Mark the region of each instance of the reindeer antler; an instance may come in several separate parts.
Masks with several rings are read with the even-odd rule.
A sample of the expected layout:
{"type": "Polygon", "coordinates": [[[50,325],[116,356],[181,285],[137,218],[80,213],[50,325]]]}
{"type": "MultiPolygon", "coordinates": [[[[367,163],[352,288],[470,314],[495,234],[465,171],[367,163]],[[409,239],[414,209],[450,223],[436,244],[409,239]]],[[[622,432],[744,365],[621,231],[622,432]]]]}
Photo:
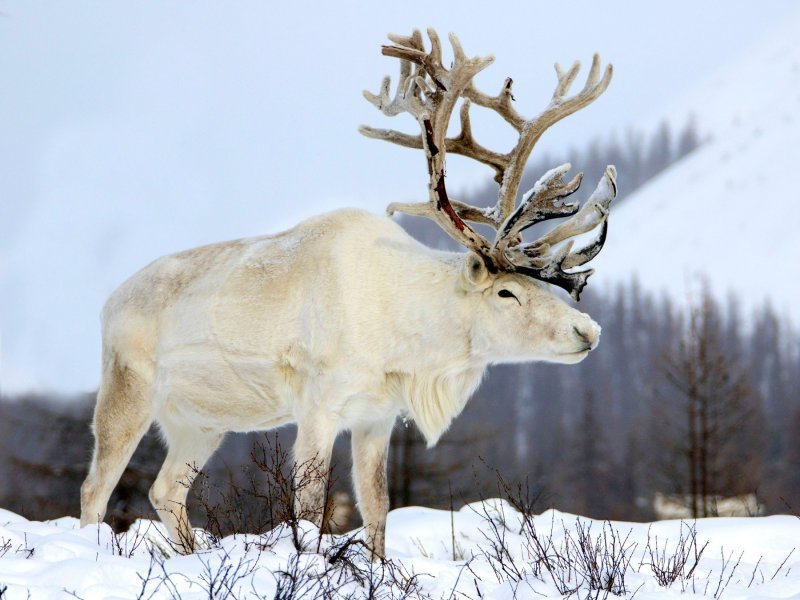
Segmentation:
{"type": "Polygon", "coordinates": [[[365,98],[387,115],[392,116],[404,112],[411,114],[419,123],[423,133],[413,142],[410,137],[393,131],[377,130],[362,126],[359,130],[365,135],[424,149],[428,164],[429,180],[429,203],[418,205],[390,205],[386,210],[391,214],[396,210],[427,216],[437,221],[450,236],[487,259],[486,264],[494,271],[497,267],[488,259],[492,245],[465,222],[450,202],[446,192],[444,165],[446,146],[445,137],[451,114],[458,100],[475,75],[491,63],[493,57],[467,59],[456,36],[451,33],[450,40],[454,54],[454,65],[448,70],[442,64],[440,39],[432,28],[427,31],[431,42],[431,51],[425,54],[421,33],[416,29],[410,37],[388,36],[395,45],[382,47],[382,54],[401,59],[401,72],[394,100],[389,98],[390,79],[385,77],[379,97],[365,91],[365,98]]]}
{"type": "Polygon", "coordinates": [[[406,111],[418,121],[421,131],[419,135],[361,126],[361,134],[412,148],[423,149],[427,160],[429,176],[429,202],[406,204],[392,203],[386,209],[390,215],[397,211],[432,218],[454,239],[483,258],[491,272],[502,270],[522,273],[563,287],[577,300],[591,270],[574,273],[565,270],[584,264],[599,252],[605,238],[609,203],[616,194],[616,170],[610,166],[584,209],[562,201],[580,187],[582,173],[565,184],[563,177],[570,168],[569,163],[553,169],[541,178],[516,207],[516,200],[525,164],[535,144],[551,125],[591,103],[605,91],[612,77],[612,68],[609,64],[600,78],[600,56],[595,55],[584,88],[574,96],[566,97],[581,67],[576,61],[566,73],[556,64],[558,82],[550,103],[541,114],[532,119],[523,118],[513,107],[512,80],[507,78],[497,96],[490,96],[474,88],[473,77],[494,61],[492,56],[467,58],[457,37],[449,34],[455,60],[450,70],[443,66],[440,40],[434,29],[427,29],[432,50],[425,52],[422,34],[416,29],[410,37],[389,35],[393,45],[382,47],[382,54],[401,59],[401,70],[395,98],[390,98],[390,78],[384,78],[379,96],[364,91],[365,98],[390,117],[406,111]],[[450,200],[446,192],[444,164],[447,150],[492,166],[500,189],[495,207],[481,208],[450,200]],[[510,152],[501,154],[481,146],[474,138],[469,115],[471,103],[493,110],[519,132],[518,142],[510,152]],[[572,217],[533,244],[522,244],[521,232],[535,223],[557,217],[572,217]],[[601,225],[601,233],[589,247],[573,252],[567,239],[591,230],[601,225]],[[460,110],[461,132],[454,138],[445,138],[449,122],[459,97],[464,99],[460,110]],[[497,232],[492,243],[468,225],[467,221],[491,225],[497,232]]]}

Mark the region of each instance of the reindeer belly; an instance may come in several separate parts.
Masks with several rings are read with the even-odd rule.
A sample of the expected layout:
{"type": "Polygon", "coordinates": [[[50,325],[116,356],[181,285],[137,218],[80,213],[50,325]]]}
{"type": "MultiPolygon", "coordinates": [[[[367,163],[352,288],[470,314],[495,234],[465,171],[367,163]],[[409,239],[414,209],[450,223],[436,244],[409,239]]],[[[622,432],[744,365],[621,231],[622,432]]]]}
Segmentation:
{"type": "Polygon", "coordinates": [[[221,356],[218,348],[207,346],[175,350],[159,358],[154,381],[154,402],[158,420],[185,424],[218,431],[248,431],[270,429],[292,421],[291,403],[292,394],[278,372],[261,357],[251,356],[221,356]]]}

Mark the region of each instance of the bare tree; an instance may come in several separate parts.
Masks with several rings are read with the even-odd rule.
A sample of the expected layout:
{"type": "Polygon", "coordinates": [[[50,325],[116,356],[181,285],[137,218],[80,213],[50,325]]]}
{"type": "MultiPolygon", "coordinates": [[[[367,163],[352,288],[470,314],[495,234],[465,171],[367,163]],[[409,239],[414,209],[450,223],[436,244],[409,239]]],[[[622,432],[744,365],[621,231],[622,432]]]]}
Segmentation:
{"type": "Polygon", "coordinates": [[[706,289],[698,304],[691,309],[687,323],[676,345],[664,354],[663,372],[671,390],[661,390],[659,395],[665,399],[672,390],[673,407],[682,422],[673,420],[670,433],[675,436],[672,446],[683,458],[683,469],[678,469],[680,489],[675,490],[689,495],[693,517],[714,516],[713,497],[753,491],[757,486],[760,462],[759,426],[761,415],[755,390],[750,386],[747,371],[736,348],[723,344],[724,330],[719,308],[706,289]]]}

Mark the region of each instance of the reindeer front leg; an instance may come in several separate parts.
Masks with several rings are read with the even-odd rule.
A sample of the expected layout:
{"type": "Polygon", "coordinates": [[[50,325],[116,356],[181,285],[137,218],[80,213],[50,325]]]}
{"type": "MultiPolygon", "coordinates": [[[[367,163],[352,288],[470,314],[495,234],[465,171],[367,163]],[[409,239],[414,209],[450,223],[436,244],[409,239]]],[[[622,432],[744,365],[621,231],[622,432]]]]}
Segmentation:
{"type": "Polygon", "coordinates": [[[320,419],[307,418],[299,420],[297,435],[294,447],[294,507],[296,518],[309,520],[321,528],[323,525],[328,487],[329,472],[332,450],[337,431],[334,427],[320,419]]]}
{"type": "Polygon", "coordinates": [[[389,443],[394,422],[393,418],[389,421],[353,428],[352,433],[353,476],[358,506],[367,532],[367,540],[373,552],[373,559],[385,556],[385,529],[389,503],[387,479],[387,459],[389,443]]]}

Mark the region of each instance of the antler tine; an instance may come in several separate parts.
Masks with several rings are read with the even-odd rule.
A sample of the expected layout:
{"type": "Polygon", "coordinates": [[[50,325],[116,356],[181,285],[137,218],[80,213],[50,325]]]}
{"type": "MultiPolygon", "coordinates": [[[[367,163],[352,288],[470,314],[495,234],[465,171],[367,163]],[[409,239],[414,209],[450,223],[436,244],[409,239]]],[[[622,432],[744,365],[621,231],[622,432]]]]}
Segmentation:
{"type": "Polygon", "coordinates": [[[374,128],[362,125],[357,130],[364,136],[374,139],[382,140],[397,144],[406,147],[414,149],[422,149],[422,142],[420,136],[407,134],[393,130],[374,128]]]}
{"type": "MultiPolygon", "coordinates": [[[[493,61],[492,57],[467,58],[455,34],[449,35],[455,60],[449,70],[442,65],[441,41],[434,29],[428,29],[431,51],[425,52],[421,34],[415,30],[411,37],[389,36],[394,45],[381,47],[384,55],[399,58],[404,63],[418,65],[413,74],[403,68],[396,98],[389,102],[386,82],[379,98],[372,94],[364,95],[385,114],[392,116],[401,112],[409,112],[418,122],[422,131],[418,137],[390,130],[380,130],[361,126],[360,131],[369,137],[391,141],[404,146],[423,149],[427,158],[429,177],[429,204],[392,204],[386,209],[390,214],[397,211],[433,218],[453,238],[482,256],[491,270],[497,270],[489,257],[491,246],[487,240],[466,224],[461,214],[486,223],[486,218],[477,208],[458,203],[458,208],[454,207],[447,195],[444,178],[445,174],[444,165],[448,142],[446,138],[448,123],[457,102],[476,74],[493,61]]],[[[468,115],[466,121],[467,133],[452,143],[460,152],[469,153],[497,163],[499,156],[472,143],[468,115]]],[[[465,123],[462,112],[462,129],[465,123]]]]}
{"type": "MultiPolygon", "coordinates": [[[[470,104],[469,100],[464,100],[460,109],[461,132],[456,137],[445,139],[445,145],[447,152],[464,156],[479,161],[493,168],[495,172],[495,182],[501,183],[508,161],[508,156],[488,149],[478,143],[473,137],[469,114],[470,104]]],[[[422,136],[407,134],[393,130],[377,128],[361,125],[358,129],[361,134],[374,139],[383,140],[413,149],[423,149],[422,136]]],[[[364,92],[365,97],[377,108],[381,109],[381,99],[368,92],[364,92]]],[[[497,228],[501,221],[496,218],[489,221],[483,219],[479,222],[487,222],[497,228]]],[[[383,114],[390,114],[385,109],[383,114]]],[[[398,114],[403,111],[399,111],[392,114],[398,114]]]]}
{"type": "MultiPolygon", "coordinates": [[[[466,55],[460,42],[456,34],[451,32],[448,35],[449,40],[453,49],[454,57],[456,62],[466,61],[467,59],[466,55]]],[[[429,28],[429,35],[433,30],[429,28]]]]}
{"type": "Polygon", "coordinates": [[[608,227],[607,216],[602,222],[599,234],[593,243],[585,247],[578,251],[569,253],[563,263],[563,268],[568,269],[580,266],[592,260],[601,250],[606,240],[608,227]]]}
{"type": "Polygon", "coordinates": [[[389,33],[387,36],[390,41],[397,45],[413,48],[420,50],[424,49],[423,37],[419,29],[414,29],[411,36],[406,36],[389,33]]]}
{"type": "MultiPolygon", "coordinates": [[[[487,165],[495,170],[495,181],[499,184],[501,183],[508,163],[508,156],[490,150],[481,145],[474,139],[469,114],[471,104],[468,99],[464,99],[461,106],[460,113],[461,132],[454,138],[447,138],[446,145],[448,151],[474,159],[487,165]]],[[[496,228],[500,223],[495,221],[493,223],[496,228]]]]}
{"type": "Polygon", "coordinates": [[[575,192],[579,188],[584,174],[579,172],[571,181],[565,183],[562,178],[571,168],[570,164],[566,163],[549,171],[539,179],[531,190],[524,197],[518,208],[506,219],[502,226],[498,228],[493,249],[493,255],[498,262],[506,267],[513,266],[505,253],[507,247],[518,245],[522,231],[537,223],[550,219],[574,215],[579,210],[579,204],[560,202],[565,198],[575,192]]]}
{"type": "Polygon", "coordinates": [[[429,54],[430,61],[430,65],[433,69],[442,65],[442,49],[440,39],[437,32],[432,28],[428,28],[427,33],[431,43],[431,50],[429,54]]]}
{"type": "Polygon", "coordinates": [[[580,61],[576,60],[565,75],[559,63],[556,62],[554,66],[556,71],[558,82],[553,95],[553,100],[557,102],[569,91],[580,69],[580,61]]]}
{"type": "Polygon", "coordinates": [[[614,166],[608,166],[596,189],[582,208],[578,211],[576,205],[572,205],[574,214],[565,222],[532,244],[523,245],[505,250],[505,255],[516,272],[522,273],[564,288],[577,302],[581,292],[593,270],[570,272],[566,270],[586,264],[599,253],[607,237],[607,223],[610,202],[616,197],[616,170],[614,166]],[[593,242],[580,250],[572,251],[574,240],[568,239],[599,227],[599,233],[593,242]]]}
{"type": "MultiPolygon", "coordinates": [[[[460,202],[451,198],[450,203],[453,209],[461,220],[489,225],[495,227],[496,223],[487,209],[477,207],[460,202]]],[[[395,212],[400,212],[414,216],[424,216],[430,218],[434,218],[430,202],[406,203],[395,203],[388,204],[386,211],[389,216],[393,216],[395,212]]]]}
{"type": "Polygon", "coordinates": [[[613,74],[612,66],[608,65],[602,78],[598,80],[600,65],[600,55],[595,54],[584,88],[574,96],[565,98],[580,69],[580,64],[577,60],[565,74],[556,62],[557,84],[550,104],[539,116],[524,121],[520,130],[520,140],[511,152],[506,174],[500,189],[498,201],[498,209],[504,220],[511,214],[514,209],[524,167],[533,148],[546,130],[558,121],[591,103],[607,89],[613,74]]]}
{"type": "Polygon", "coordinates": [[[589,277],[594,273],[593,269],[571,273],[564,270],[563,264],[558,261],[558,256],[544,267],[540,268],[534,266],[524,267],[518,267],[517,272],[557,286],[566,290],[575,301],[579,301],[581,293],[586,284],[589,277]]]}
{"type": "Polygon", "coordinates": [[[616,167],[609,165],[593,193],[584,205],[571,218],[557,226],[551,231],[537,239],[531,246],[531,250],[542,249],[538,252],[544,252],[549,247],[553,247],[567,239],[590,231],[602,223],[607,219],[610,202],[616,197],[616,167]]]}
{"type": "Polygon", "coordinates": [[[388,116],[394,116],[408,110],[405,91],[411,74],[411,61],[402,58],[396,96],[392,99],[390,98],[391,80],[390,76],[385,76],[382,81],[378,96],[374,94],[365,89],[362,93],[366,100],[372,104],[382,112],[388,116]]]}
{"type": "Polygon", "coordinates": [[[522,131],[525,120],[515,109],[511,103],[514,99],[512,91],[513,80],[510,77],[505,79],[503,86],[497,96],[490,96],[480,91],[472,85],[465,90],[464,96],[476,104],[496,112],[513,127],[518,131],[522,131]]]}

